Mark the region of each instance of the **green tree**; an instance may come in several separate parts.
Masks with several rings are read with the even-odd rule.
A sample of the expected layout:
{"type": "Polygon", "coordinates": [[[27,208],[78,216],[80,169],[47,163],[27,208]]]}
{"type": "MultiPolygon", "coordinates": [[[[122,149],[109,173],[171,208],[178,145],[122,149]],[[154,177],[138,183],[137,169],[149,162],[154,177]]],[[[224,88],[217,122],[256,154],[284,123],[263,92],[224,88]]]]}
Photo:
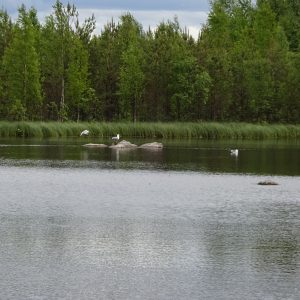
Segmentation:
{"type": "Polygon", "coordinates": [[[101,112],[98,117],[103,116],[104,120],[110,121],[118,119],[119,115],[119,105],[117,92],[118,86],[120,59],[117,40],[117,26],[113,20],[107,24],[106,24],[100,36],[95,36],[93,37],[89,46],[89,70],[91,86],[95,91],[95,99],[97,103],[94,107],[98,107],[98,111],[100,112],[99,107],[101,107],[101,112]]]}
{"type": "Polygon", "coordinates": [[[212,0],[207,23],[202,29],[197,42],[190,36],[187,29],[182,29],[176,16],[172,21],[161,22],[155,30],[145,31],[131,14],[122,15],[117,23],[112,20],[106,24],[100,34],[93,34],[95,27],[94,15],[81,23],[78,12],[74,5],[64,5],[60,0],[56,0],[51,14],[40,24],[35,9],[26,10],[24,5],[20,8],[18,19],[13,23],[7,13],[0,9],[0,117],[18,120],[30,119],[59,120],[130,120],[134,121],[209,120],[222,121],[226,120],[280,122],[300,122],[299,80],[300,4],[299,0],[212,0]]]}
{"type": "Polygon", "coordinates": [[[137,121],[140,109],[142,98],[144,91],[145,80],[144,69],[145,58],[144,57],[144,51],[142,47],[142,33],[141,26],[135,21],[131,15],[126,15],[121,17],[121,24],[119,34],[119,38],[123,41],[124,47],[121,58],[119,86],[121,117],[125,119],[130,119],[135,122],[137,121]],[[124,36],[125,31],[127,37],[125,40],[124,36]]]}
{"type": "Polygon", "coordinates": [[[66,74],[67,81],[66,86],[66,93],[69,105],[72,120],[73,119],[77,119],[79,121],[83,110],[86,103],[85,98],[86,93],[85,93],[88,88],[88,53],[84,48],[80,39],[74,38],[70,51],[68,69],[67,67],[66,74]]]}
{"type": "Polygon", "coordinates": [[[59,84],[60,92],[60,120],[63,121],[63,116],[66,117],[68,108],[65,102],[65,91],[66,71],[68,67],[68,59],[69,51],[71,43],[72,35],[72,25],[74,25],[78,16],[75,6],[68,3],[66,7],[58,0],[57,0],[54,6],[54,16],[51,21],[53,22],[55,30],[55,37],[56,37],[54,45],[51,47],[56,47],[57,54],[58,58],[58,63],[56,66],[60,80],[60,86],[59,84]]]}
{"type": "Polygon", "coordinates": [[[58,107],[58,119],[62,121],[69,118],[77,119],[79,116],[79,104],[81,96],[88,87],[87,86],[88,43],[95,26],[95,21],[94,17],[89,18],[80,26],[78,12],[75,6],[68,4],[65,6],[58,0],[53,7],[54,11],[52,15],[48,16],[42,29],[41,40],[41,54],[43,81],[43,89],[45,94],[46,102],[45,108],[51,108],[47,114],[52,114],[52,109],[54,106],[58,107]]]}
{"type": "Polygon", "coordinates": [[[5,51],[5,50],[9,45],[12,39],[13,31],[13,25],[11,19],[7,13],[7,12],[0,9],[0,59],[1,61],[5,51]]]}
{"type": "Polygon", "coordinates": [[[40,67],[37,52],[35,48],[36,40],[34,24],[33,25],[31,15],[36,13],[32,8],[28,13],[23,5],[19,10],[19,14],[16,26],[14,30],[14,36],[12,42],[6,50],[4,56],[3,61],[7,87],[7,97],[10,103],[10,109],[20,103],[26,109],[27,117],[30,119],[35,119],[40,118],[40,109],[42,102],[42,95],[40,81],[40,67]]]}
{"type": "Polygon", "coordinates": [[[194,81],[193,90],[194,96],[192,101],[191,110],[191,116],[192,120],[201,120],[205,119],[205,107],[206,107],[210,91],[212,82],[212,80],[207,71],[203,71],[197,70],[194,81]]]}
{"type": "Polygon", "coordinates": [[[289,43],[290,50],[294,52],[299,51],[300,41],[300,2],[297,0],[257,0],[258,7],[265,6],[263,5],[268,5],[276,15],[276,19],[279,25],[283,27],[289,43]]]}
{"type": "Polygon", "coordinates": [[[288,63],[288,70],[285,82],[285,102],[282,108],[282,118],[280,121],[291,123],[299,123],[300,117],[300,53],[290,53],[288,63]]]}
{"type": "Polygon", "coordinates": [[[199,52],[200,58],[203,62],[206,69],[211,79],[211,87],[206,108],[206,114],[208,119],[215,120],[225,120],[230,118],[229,108],[232,103],[232,88],[233,78],[231,67],[231,62],[230,51],[232,47],[232,40],[230,24],[230,14],[228,14],[228,7],[226,1],[216,1],[212,3],[212,9],[209,15],[208,22],[200,37],[199,46],[201,49],[199,52]]]}
{"type": "Polygon", "coordinates": [[[253,54],[251,59],[248,59],[246,66],[247,80],[247,90],[249,98],[250,110],[253,120],[278,121],[281,119],[281,112],[284,105],[285,89],[284,84],[287,74],[287,62],[288,44],[284,33],[281,27],[276,21],[275,15],[268,4],[261,4],[255,12],[252,29],[253,35],[252,49],[253,54]]]}
{"type": "Polygon", "coordinates": [[[146,87],[148,114],[154,120],[169,120],[176,119],[176,112],[173,111],[180,107],[175,105],[173,103],[180,103],[186,100],[186,95],[180,94],[176,85],[180,80],[183,84],[184,79],[173,73],[175,70],[179,71],[186,72],[186,68],[180,64],[179,59],[183,58],[183,53],[186,49],[185,45],[177,18],[173,21],[161,22],[154,33],[153,38],[149,34],[147,39],[149,44],[148,50],[147,61],[148,67],[146,71],[147,77],[146,87]]]}
{"type": "Polygon", "coordinates": [[[9,45],[12,39],[13,31],[13,25],[11,20],[7,12],[3,11],[0,8],[0,118],[5,118],[7,113],[7,106],[9,105],[6,96],[5,98],[6,82],[6,77],[4,73],[3,66],[3,59],[4,53],[6,49],[9,45]]]}

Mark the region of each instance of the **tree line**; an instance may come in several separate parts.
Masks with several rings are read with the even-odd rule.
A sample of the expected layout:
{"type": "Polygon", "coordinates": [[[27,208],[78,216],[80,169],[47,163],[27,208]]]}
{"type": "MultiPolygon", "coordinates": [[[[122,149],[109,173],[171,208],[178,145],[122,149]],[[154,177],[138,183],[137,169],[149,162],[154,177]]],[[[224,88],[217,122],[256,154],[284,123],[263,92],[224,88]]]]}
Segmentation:
{"type": "Polygon", "coordinates": [[[298,123],[300,118],[300,2],[296,0],[257,0],[255,5],[251,0],[211,0],[211,9],[207,21],[196,40],[180,25],[177,18],[158,24],[157,28],[145,30],[130,13],[122,15],[117,22],[111,20],[105,25],[100,34],[95,34],[96,19],[92,16],[80,24],[77,8],[70,4],[65,6],[58,0],[53,4],[53,12],[41,23],[34,8],[27,9],[23,4],[19,9],[17,20],[13,21],[6,11],[0,9],[0,120],[117,121],[199,121],[203,120],[224,121],[269,122],[298,123]]]}

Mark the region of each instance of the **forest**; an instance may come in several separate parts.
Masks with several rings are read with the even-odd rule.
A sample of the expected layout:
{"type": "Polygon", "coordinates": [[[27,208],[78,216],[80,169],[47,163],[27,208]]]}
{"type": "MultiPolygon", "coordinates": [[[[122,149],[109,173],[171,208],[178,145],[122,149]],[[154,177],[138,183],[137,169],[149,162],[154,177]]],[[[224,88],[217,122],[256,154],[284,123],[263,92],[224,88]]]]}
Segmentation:
{"type": "Polygon", "coordinates": [[[96,20],[93,16],[80,23],[78,10],[73,4],[64,5],[58,0],[54,3],[52,13],[43,20],[39,20],[34,7],[27,8],[23,5],[19,8],[17,20],[13,20],[3,8],[0,12],[0,120],[15,121],[84,121],[172,122],[183,121],[188,122],[209,121],[220,122],[299,123],[300,117],[300,0],[257,0],[254,5],[251,0],[212,0],[207,22],[202,28],[197,39],[192,38],[187,29],[181,27],[176,16],[171,20],[162,22],[154,29],[144,29],[130,13],[123,14],[118,20],[109,20],[100,33],[95,33],[96,20]]]}

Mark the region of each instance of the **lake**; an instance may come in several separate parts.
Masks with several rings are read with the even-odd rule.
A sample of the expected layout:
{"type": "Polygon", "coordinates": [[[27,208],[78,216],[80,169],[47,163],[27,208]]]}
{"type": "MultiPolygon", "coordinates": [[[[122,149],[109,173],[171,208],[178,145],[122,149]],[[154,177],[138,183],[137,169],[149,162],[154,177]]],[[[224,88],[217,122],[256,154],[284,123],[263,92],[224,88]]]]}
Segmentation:
{"type": "MultiPolygon", "coordinates": [[[[0,286],[0,299],[300,299],[300,163],[300,141],[210,141],[192,140],[180,141],[172,140],[162,141],[166,147],[161,151],[137,150],[86,149],[81,145],[88,142],[109,142],[109,140],[77,139],[56,140],[14,139],[0,139],[0,259],[1,265],[0,286]],[[275,180],[279,186],[258,186],[258,182],[267,179],[275,180]],[[238,157],[231,156],[229,151],[232,147],[240,149],[238,157]]],[[[138,144],[150,141],[137,139],[132,141],[138,144]]]]}

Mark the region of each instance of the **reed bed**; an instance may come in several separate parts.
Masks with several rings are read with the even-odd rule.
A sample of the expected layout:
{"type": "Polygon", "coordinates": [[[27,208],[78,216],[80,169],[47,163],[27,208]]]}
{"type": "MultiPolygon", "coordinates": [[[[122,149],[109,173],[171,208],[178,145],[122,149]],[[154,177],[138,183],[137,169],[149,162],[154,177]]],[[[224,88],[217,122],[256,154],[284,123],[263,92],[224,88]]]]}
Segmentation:
{"type": "Polygon", "coordinates": [[[234,123],[203,122],[183,123],[164,123],[160,122],[152,123],[133,123],[117,122],[113,123],[103,122],[94,122],[89,123],[85,122],[78,123],[74,122],[66,122],[62,123],[56,122],[14,122],[0,121],[0,137],[33,137],[37,138],[64,137],[78,137],[84,129],[90,130],[90,136],[101,137],[107,137],[115,135],[118,133],[123,137],[155,138],[174,139],[196,138],[201,139],[281,139],[290,138],[295,139],[300,138],[300,125],[266,124],[234,123]]]}

